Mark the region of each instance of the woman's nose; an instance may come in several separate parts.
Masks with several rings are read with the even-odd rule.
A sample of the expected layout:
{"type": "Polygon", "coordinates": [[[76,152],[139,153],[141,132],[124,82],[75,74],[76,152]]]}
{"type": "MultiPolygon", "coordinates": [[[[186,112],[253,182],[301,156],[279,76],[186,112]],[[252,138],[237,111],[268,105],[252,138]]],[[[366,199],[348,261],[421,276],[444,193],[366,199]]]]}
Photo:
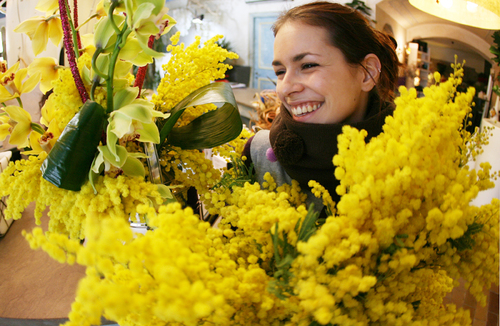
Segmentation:
{"type": "Polygon", "coordinates": [[[283,96],[283,97],[287,97],[294,93],[299,92],[303,89],[303,86],[298,77],[292,73],[287,72],[284,77],[280,80],[278,78],[277,87],[277,92],[283,96]]]}

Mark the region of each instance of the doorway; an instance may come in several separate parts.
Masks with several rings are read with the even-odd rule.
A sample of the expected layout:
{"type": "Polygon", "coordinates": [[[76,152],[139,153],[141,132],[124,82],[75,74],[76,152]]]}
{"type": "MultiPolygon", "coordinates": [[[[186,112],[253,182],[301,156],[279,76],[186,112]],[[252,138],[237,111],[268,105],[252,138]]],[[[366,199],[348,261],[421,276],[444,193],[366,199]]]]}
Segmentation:
{"type": "Polygon", "coordinates": [[[261,13],[252,15],[252,31],[253,35],[252,40],[253,57],[252,62],[253,69],[252,74],[252,87],[258,89],[275,89],[276,77],[272,66],[274,37],[271,27],[278,17],[279,13],[261,13]]]}

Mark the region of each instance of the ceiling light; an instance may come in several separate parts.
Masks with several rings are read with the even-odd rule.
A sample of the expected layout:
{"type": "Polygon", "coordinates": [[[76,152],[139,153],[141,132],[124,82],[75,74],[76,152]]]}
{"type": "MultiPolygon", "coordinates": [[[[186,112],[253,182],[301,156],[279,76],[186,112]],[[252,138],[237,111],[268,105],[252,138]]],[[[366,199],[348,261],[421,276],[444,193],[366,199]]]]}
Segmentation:
{"type": "Polygon", "coordinates": [[[438,3],[444,7],[444,8],[449,9],[451,8],[453,4],[453,0],[440,0],[436,2],[438,3]]]}
{"type": "Polygon", "coordinates": [[[475,13],[477,10],[478,5],[477,4],[470,1],[467,1],[467,2],[466,6],[468,11],[472,13],[475,13]]]}
{"type": "Polygon", "coordinates": [[[500,30],[500,1],[484,0],[409,0],[409,3],[420,10],[443,19],[455,22],[456,23],[484,29],[495,30],[500,30]]]}

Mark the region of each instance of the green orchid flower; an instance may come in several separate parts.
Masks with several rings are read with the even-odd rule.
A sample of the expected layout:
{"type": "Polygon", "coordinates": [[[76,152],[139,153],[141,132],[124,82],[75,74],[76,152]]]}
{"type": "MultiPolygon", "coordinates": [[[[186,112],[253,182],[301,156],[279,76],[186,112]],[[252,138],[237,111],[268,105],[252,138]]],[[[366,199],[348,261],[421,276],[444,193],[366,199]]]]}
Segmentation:
{"type": "Polygon", "coordinates": [[[119,28],[122,28],[125,21],[125,17],[121,15],[113,15],[112,21],[109,16],[104,17],[99,20],[96,24],[94,28],[94,43],[96,48],[102,49],[106,52],[110,52],[113,50],[116,40],[116,32],[113,27],[113,21],[119,28]]]}
{"type": "Polygon", "coordinates": [[[145,170],[143,164],[138,158],[147,158],[146,154],[138,153],[129,153],[124,146],[117,145],[115,148],[115,153],[111,153],[108,146],[98,146],[98,150],[99,152],[95,159],[91,171],[96,174],[100,174],[102,171],[102,166],[104,163],[104,171],[109,172],[113,167],[122,170],[125,175],[132,176],[136,176],[145,177],[145,170]]]}
{"type": "Polygon", "coordinates": [[[158,0],[151,1],[131,0],[126,0],[124,1],[126,9],[128,26],[132,26],[133,36],[137,40],[140,47],[145,54],[154,58],[158,58],[163,56],[162,53],[152,50],[148,45],[149,38],[152,34],[158,37],[166,33],[175,25],[176,21],[171,16],[167,15],[168,11],[168,8],[164,7],[164,1],[158,0]]]}
{"type": "Polygon", "coordinates": [[[119,54],[119,59],[129,62],[139,67],[144,66],[153,62],[153,57],[144,52],[138,39],[134,37],[134,33],[131,33],[128,38],[126,43],[121,50],[119,54]]]}
{"type": "MultiPolygon", "coordinates": [[[[85,84],[90,85],[95,78],[99,78],[99,85],[106,85],[106,81],[108,69],[108,67],[110,64],[110,54],[106,53],[98,56],[96,60],[92,70],[91,70],[84,66],[82,70],[82,78],[85,84]]],[[[134,63],[122,60],[118,60],[115,65],[114,74],[114,81],[113,81],[115,93],[126,85],[130,84],[128,77],[134,63]]]]}
{"type": "MultiPolygon", "coordinates": [[[[112,173],[118,175],[122,173],[128,176],[145,178],[145,169],[143,163],[138,159],[149,157],[145,154],[141,153],[129,153],[125,147],[118,145],[116,148],[116,155],[110,152],[109,148],[106,146],[99,146],[98,149],[99,152],[95,159],[89,172],[89,181],[93,188],[95,193],[97,193],[95,186],[96,179],[103,172],[111,174],[112,173]]],[[[173,188],[177,186],[170,187],[163,184],[157,184],[157,189],[160,194],[160,196],[166,200],[171,200],[174,198],[171,192],[170,188],[173,188]]]]}
{"type": "Polygon", "coordinates": [[[136,98],[139,92],[138,88],[129,87],[121,90],[116,93],[114,97],[114,110],[110,115],[108,120],[107,135],[107,146],[110,153],[114,155],[116,160],[120,159],[117,142],[121,139],[130,140],[136,140],[142,142],[151,142],[157,144],[161,141],[158,129],[154,121],[158,117],[165,118],[169,117],[170,113],[164,113],[154,110],[154,104],[146,100],[136,98]]]}

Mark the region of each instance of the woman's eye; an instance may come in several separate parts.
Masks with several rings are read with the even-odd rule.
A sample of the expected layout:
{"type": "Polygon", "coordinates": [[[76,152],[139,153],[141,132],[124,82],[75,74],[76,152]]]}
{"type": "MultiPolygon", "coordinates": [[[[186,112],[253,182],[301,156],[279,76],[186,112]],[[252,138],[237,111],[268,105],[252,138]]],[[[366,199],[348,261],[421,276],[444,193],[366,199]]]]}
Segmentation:
{"type": "Polygon", "coordinates": [[[307,64],[303,64],[302,67],[303,69],[307,69],[312,68],[320,65],[316,64],[317,63],[305,63],[307,64]]]}
{"type": "Polygon", "coordinates": [[[275,75],[278,76],[279,76],[285,73],[284,72],[283,70],[277,70],[276,72],[275,70],[275,75]]]}

